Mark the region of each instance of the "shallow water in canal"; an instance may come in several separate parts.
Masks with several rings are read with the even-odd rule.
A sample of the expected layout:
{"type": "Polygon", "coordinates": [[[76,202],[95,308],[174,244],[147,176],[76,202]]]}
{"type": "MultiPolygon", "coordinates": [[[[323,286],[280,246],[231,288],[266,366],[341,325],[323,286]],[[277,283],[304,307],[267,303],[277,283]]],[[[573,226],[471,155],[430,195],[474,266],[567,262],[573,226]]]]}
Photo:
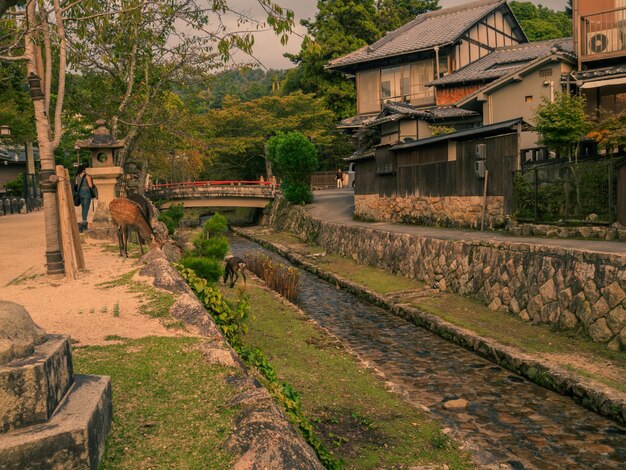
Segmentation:
{"type": "MultiPolygon", "coordinates": [[[[336,336],[362,359],[376,368],[416,403],[427,407],[444,426],[453,429],[456,436],[468,443],[477,464],[507,463],[514,469],[584,468],[603,469],[626,469],[626,428],[583,408],[571,400],[534,384],[472,353],[334,286],[299,268],[301,278],[298,305],[307,315],[336,336]],[[458,412],[444,410],[441,403],[454,398],[462,398],[470,402],[466,410],[458,412]]],[[[239,256],[247,252],[263,253],[288,265],[286,260],[256,244],[238,237],[231,239],[232,251],[239,256]]]]}

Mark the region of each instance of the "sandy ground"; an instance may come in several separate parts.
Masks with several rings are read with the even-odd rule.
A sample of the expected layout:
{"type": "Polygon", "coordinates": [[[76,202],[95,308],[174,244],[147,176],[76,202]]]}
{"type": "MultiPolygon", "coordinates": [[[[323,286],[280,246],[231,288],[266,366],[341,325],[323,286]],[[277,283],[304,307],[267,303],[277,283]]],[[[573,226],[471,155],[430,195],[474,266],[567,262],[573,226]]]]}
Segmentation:
{"type": "Polygon", "coordinates": [[[0,299],[20,303],[28,310],[35,322],[49,333],[67,334],[80,345],[108,344],[104,337],[116,335],[126,338],[135,338],[149,336],[175,336],[185,333],[165,328],[159,321],[137,312],[142,299],[122,286],[106,289],[96,285],[112,280],[136,268],[136,259],[121,259],[116,252],[106,251],[105,247],[114,243],[82,239],[87,269],[74,281],[67,280],[64,276],[46,276],[45,271],[45,247],[43,210],[35,213],[0,217],[0,244],[3,252],[0,258],[0,299]],[[119,317],[113,314],[116,305],[119,305],[119,317]]]}

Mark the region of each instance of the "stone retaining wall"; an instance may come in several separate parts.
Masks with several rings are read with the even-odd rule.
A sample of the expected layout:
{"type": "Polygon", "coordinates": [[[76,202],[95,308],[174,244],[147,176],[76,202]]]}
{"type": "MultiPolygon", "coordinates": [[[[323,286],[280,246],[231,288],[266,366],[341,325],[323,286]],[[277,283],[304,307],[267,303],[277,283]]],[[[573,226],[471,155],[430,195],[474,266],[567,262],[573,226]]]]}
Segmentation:
{"type": "Polygon", "coordinates": [[[200,347],[207,363],[230,367],[236,372],[228,378],[228,383],[237,389],[237,393],[226,405],[235,411],[235,427],[225,445],[234,456],[233,469],[274,468],[295,468],[307,470],[323,470],[323,466],[318,459],[314,451],[306,442],[302,436],[290,423],[284,412],[276,406],[270,394],[254,376],[254,372],[248,370],[222,335],[212,318],[179,273],[170,263],[177,260],[175,250],[166,245],[164,250],[154,249],[142,258],[144,265],[137,274],[138,278],[160,289],[176,294],[177,299],[170,311],[173,317],[185,322],[206,339],[200,347]]]}
{"type": "MultiPolygon", "coordinates": [[[[414,196],[400,197],[396,196],[386,197],[375,194],[354,196],[355,208],[355,214],[358,218],[396,223],[415,223],[427,225],[437,225],[453,227],[480,227],[482,214],[483,198],[478,196],[456,196],[436,197],[414,196]]],[[[486,227],[503,226],[505,222],[504,211],[504,196],[489,196],[487,200],[485,223],[486,227]]]]}
{"type": "Polygon", "coordinates": [[[509,222],[507,229],[512,235],[521,236],[534,236],[552,238],[577,238],[626,241],[626,228],[617,223],[610,226],[591,226],[569,227],[553,225],[525,223],[519,224],[509,222]]]}
{"type": "Polygon", "coordinates": [[[577,330],[614,350],[626,350],[626,256],[612,255],[508,242],[443,240],[353,226],[345,226],[315,219],[303,208],[290,206],[281,199],[277,199],[273,206],[268,223],[276,229],[289,231],[304,239],[324,247],[329,252],[352,258],[358,262],[433,284],[437,283],[441,288],[480,299],[493,310],[514,314],[527,321],[552,324],[559,329],[577,330]]]}

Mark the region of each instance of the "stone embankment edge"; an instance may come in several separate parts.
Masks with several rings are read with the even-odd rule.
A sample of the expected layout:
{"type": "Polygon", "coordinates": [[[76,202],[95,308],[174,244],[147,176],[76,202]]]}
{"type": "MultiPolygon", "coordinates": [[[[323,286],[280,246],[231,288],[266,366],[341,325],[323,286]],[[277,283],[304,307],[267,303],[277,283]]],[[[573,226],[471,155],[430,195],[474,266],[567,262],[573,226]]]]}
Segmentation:
{"type": "Polygon", "coordinates": [[[227,446],[237,459],[232,468],[239,470],[257,468],[294,468],[320,470],[324,468],[318,459],[314,451],[289,421],[284,413],[274,402],[270,394],[250,372],[222,335],[214,321],[177,270],[170,264],[176,260],[172,250],[153,249],[140,260],[145,265],[138,271],[138,277],[145,282],[150,282],[155,288],[165,290],[178,297],[170,311],[172,316],[194,327],[206,339],[201,347],[207,363],[220,365],[233,368],[241,372],[241,376],[228,382],[238,388],[238,394],[229,401],[228,406],[237,410],[235,418],[235,428],[227,446]]]}
{"type": "Polygon", "coordinates": [[[508,370],[518,374],[543,387],[572,398],[586,408],[621,424],[626,424],[626,399],[620,394],[607,389],[601,384],[585,379],[544,360],[535,359],[517,348],[507,346],[495,340],[484,337],[464,328],[459,327],[440,318],[416,308],[394,303],[377,293],[357,283],[353,282],[333,273],[323,270],[300,255],[277,243],[272,243],[233,227],[233,232],[279,254],[294,264],[303,268],[309,272],[389,311],[443,338],[475,353],[508,370]]]}

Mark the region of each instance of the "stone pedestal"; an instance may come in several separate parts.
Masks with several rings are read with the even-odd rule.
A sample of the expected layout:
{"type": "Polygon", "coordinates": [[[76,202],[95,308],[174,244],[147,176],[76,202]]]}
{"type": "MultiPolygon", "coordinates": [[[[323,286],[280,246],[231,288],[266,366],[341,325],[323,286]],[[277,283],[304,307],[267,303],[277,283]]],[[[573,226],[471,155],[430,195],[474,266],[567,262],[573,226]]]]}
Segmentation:
{"type": "Polygon", "coordinates": [[[65,335],[48,335],[35,325],[25,309],[18,304],[0,301],[0,469],[49,468],[97,468],[104,451],[104,442],[110,428],[112,414],[110,377],[76,375],[73,374],[70,343],[65,335]]]}
{"type": "Polygon", "coordinates": [[[113,166],[111,167],[88,168],[87,172],[92,178],[98,190],[98,200],[92,223],[87,233],[88,236],[95,239],[116,239],[116,231],[112,223],[109,208],[109,203],[116,198],[115,190],[119,176],[123,173],[122,167],[113,166]]]}

